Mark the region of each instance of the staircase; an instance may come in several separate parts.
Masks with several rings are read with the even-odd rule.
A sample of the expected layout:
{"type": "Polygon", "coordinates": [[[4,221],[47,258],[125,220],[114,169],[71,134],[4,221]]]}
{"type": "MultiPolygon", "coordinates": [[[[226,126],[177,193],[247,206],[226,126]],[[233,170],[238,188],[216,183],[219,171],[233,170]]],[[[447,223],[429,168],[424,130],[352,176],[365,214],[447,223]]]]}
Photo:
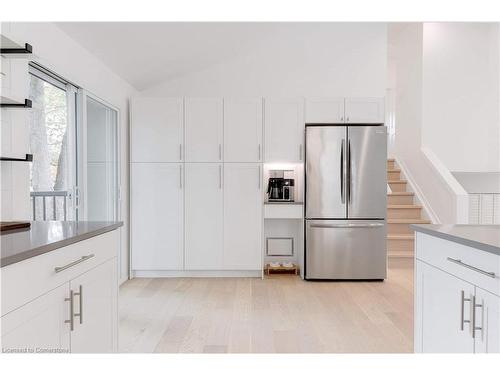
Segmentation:
{"type": "Polygon", "coordinates": [[[387,200],[387,220],[388,226],[387,243],[388,257],[398,258],[402,257],[406,258],[413,257],[414,245],[414,234],[409,225],[414,223],[425,224],[431,223],[429,220],[422,219],[421,213],[422,207],[414,204],[414,193],[407,191],[407,181],[401,178],[401,171],[397,166],[394,159],[388,159],[387,164],[387,177],[388,183],[393,193],[388,193],[387,200]]]}

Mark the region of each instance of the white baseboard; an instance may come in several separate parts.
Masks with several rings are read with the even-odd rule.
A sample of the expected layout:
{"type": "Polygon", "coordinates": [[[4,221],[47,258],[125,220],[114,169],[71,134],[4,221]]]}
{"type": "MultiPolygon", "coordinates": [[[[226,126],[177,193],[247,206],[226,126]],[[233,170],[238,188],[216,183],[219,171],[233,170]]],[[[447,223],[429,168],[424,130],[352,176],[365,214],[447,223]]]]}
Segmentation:
{"type": "Polygon", "coordinates": [[[180,270],[179,271],[173,270],[135,270],[131,272],[133,278],[173,278],[184,277],[199,278],[222,277],[255,277],[262,278],[262,270],[194,270],[190,271],[180,270]]]}
{"type": "Polygon", "coordinates": [[[425,214],[432,223],[436,224],[440,223],[439,217],[437,215],[434,211],[415,181],[409,170],[404,162],[397,158],[395,160],[401,171],[405,177],[411,190],[415,195],[417,199],[419,204],[422,205],[425,214]]]}

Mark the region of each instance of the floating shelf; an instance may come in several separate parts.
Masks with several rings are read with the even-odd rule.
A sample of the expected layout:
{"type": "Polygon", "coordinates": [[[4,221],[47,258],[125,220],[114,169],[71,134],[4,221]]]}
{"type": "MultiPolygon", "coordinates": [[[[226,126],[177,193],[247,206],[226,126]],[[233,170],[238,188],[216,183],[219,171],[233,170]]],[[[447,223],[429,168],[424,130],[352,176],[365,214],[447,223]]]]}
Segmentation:
{"type": "Polygon", "coordinates": [[[33,53],[33,49],[31,45],[27,43],[24,43],[24,46],[12,40],[4,35],[0,35],[0,54],[6,57],[27,57],[27,55],[31,55],[33,53]]]}
{"type": "Polygon", "coordinates": [[[22,158],[1,157],[0,156],[0,161],[10,161],[27,162],[32,162],[33,160],[33,155],[31,154],[26,154],[24,159],[22,158]]]}
{"type": "Polygon", "coordinates": [[[25,98],[24,103],[10,102],[5,103],[0,103],[0,107],[3,108],[32,108],[32,102],[30,99],[26,99],[25,98]]]}

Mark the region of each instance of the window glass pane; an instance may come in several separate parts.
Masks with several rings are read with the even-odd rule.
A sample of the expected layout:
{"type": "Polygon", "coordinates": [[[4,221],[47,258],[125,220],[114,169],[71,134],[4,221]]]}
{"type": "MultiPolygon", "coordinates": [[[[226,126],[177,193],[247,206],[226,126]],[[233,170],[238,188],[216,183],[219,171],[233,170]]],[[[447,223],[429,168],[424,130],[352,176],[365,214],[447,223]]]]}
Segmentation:
{"type": "Polygon", "coordinates": [[[68,207],[68,195],[72,185],[70,172],[69,155],[70,132],[68,130],[68,103],[66,91],[52,84],[33,75],[30,75],[30,96],[33,108],[30,112],[30,151],[33,155],[33,161],[30,165],[30,177],[32,201],[32,212],[34,220],[58,220],[71,219],[68,207]]]}

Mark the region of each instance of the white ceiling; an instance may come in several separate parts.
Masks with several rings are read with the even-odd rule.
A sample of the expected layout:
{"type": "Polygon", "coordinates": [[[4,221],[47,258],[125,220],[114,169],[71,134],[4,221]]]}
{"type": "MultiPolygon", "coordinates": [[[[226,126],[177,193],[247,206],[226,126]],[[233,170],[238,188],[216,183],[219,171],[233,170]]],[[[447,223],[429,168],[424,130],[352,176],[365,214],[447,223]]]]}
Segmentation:
{"type": "Polygon", "coordinates": [[[256,47],[277,31],[281,24],[277,23],[163,23],[122,22],[56,23],[57,25],[73,39],[99,58],[114,71],[138,90],[143,90],[159,82],[194,71],[200,70],[229,58],[245,53],[256,47]]]}

